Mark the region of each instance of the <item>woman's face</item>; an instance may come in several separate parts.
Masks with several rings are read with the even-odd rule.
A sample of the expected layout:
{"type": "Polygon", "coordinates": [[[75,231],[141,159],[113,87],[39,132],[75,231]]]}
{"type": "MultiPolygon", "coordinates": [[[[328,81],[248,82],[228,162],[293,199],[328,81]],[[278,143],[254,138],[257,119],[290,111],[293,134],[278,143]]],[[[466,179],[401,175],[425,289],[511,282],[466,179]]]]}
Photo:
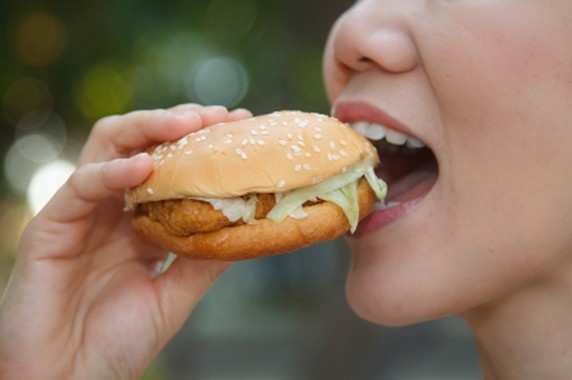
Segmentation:
{"type": "Polygon", "coordinates": [[[572,253],[572,1],[565,0],[361,0],[342,15],[331,31],[325,54],[325,83],[336,116],[347,122],[365,121],[384,125],[424,143],[431,151],[393,155],[381,154],[382,175],[389,183],[388,203],[399,202],[397,206],[376,212],[362,223],[356,236],[348,238],[354,254],[348,281],[348,298],[354,309],[364,317],[385,324],[405,324],[450,314],[462,313],[519,291],[537,280],[553,275],[566,268],[563,264],[572,253]]]}

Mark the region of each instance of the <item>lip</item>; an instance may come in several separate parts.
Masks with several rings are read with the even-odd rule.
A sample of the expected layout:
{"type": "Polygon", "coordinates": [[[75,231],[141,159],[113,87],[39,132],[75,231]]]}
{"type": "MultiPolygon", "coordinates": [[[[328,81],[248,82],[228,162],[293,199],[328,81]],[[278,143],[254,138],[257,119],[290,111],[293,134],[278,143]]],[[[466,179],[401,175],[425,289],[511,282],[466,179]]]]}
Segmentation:
{"type": "Polygon", "coordinates": [[[356,230],[352,235],[348,235],[349,238],[358,238],[383,229],[384,228],[413,213],[418,207],[424,201],[435,185],[435,181],[428,180],[419,184],[412,191],[416,192],[417,196],[402,202],[397,205],[386,208],[378,211],[374,211],[360,222],[356,230]]]}
{"type": "Polygon", "coordinates": [[[385,111],[366,102],[360,101],[344,101],[335,104],[333,108],[333,115],[342,122],[349,123],[357,121],[367,121],[383,125],[408,136],[416,137],[408,127],[385,111]]]}
{"type": "MultiPolygon", "coordinates": [[[[437,178],[425,180],[419,183],[412,189],[408,190],[408,198],[400,202],[398,205],[375,211],[359,223],[358,227],[354,234],[348,237],[358,238],[380,230],[413,213],[432,190],[435,185],[437,178]]],[[[391,129],[395,130],[408,136],[417,137],[406,125],[395,118],[385,111],[373,105],[363,101],[342,101],[335,104],[333,110],[333,115],[341,121],[348,123],[356,121],[366,121],[381,124],[391,129]]]]}

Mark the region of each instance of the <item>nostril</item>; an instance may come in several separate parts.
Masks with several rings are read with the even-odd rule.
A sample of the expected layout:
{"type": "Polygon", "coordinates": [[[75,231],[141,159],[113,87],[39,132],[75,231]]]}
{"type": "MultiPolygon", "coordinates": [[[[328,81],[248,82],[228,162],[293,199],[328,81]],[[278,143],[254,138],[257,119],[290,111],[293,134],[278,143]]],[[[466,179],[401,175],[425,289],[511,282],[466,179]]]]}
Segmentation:
{"type": "Polygon", "coordinates": [[[361,72],[366,71],[372,67],[376,65],[371,59],[363,57],[364,58],[359,59],[354,66],[354,70],[361,72]]]}

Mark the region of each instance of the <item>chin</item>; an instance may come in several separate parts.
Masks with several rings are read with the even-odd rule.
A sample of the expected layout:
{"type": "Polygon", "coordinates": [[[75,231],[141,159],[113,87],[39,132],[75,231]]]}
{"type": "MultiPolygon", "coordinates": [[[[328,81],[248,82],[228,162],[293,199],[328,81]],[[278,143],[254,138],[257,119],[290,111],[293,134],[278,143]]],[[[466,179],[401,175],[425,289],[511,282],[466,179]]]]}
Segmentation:
{"type": "Polygon", "coordinates": [[[430,319],[418,310],[414,310],[406,300],[396,297],[396,293],[392,294],[386,285],[379,284],[379,281],[375,284],[371,281],[364,279],[352,268],[348,276],[346,284],[346,296],[350,307],[359,317],[376,324],[395,327],[409,325],[421,322],[430,319]]]}
{"type": "Polygon", "coordinates": [[[351,309],[360,317],[371,322],[386,326],[404,326],[428,321],[462,312],[471,306],[466,304],[471,297],[467,298],[464,289],[453,285],[457,280],[446,273],[447,268],[428,267],[414,257],[427,256],[428,252],[414,252],[411,246],[408,251],[391,252],[389,248],[376,245],[371,238],[369,242],[349,238],[352,251],[352,260],[346,282],[346,296],[351,309]],[[399,260],[404,257],[412,257],[413,261],[399,260]]]}

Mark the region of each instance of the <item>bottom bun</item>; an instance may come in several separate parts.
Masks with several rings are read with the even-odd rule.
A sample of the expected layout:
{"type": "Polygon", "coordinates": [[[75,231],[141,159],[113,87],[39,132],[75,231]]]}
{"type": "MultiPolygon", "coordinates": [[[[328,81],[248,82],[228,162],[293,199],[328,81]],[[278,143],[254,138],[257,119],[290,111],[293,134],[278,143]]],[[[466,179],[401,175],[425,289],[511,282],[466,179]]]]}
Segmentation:
{"type": "MultiPolygon", "coordinates": [[[[217,231],[205,233],[200,233],[182,237],[173,235],[166,230],[161,224],[143,215],[135,215],[132,219],[132,224],[136,232],[147,241],[166,249],[178,255],[198,259],[210,259],[232,261],[269,256],[293,251],[317,243],[331,240],[349,231],[349,224],[343,211],[335,204],[328,202],[319,202],[303,208],[307,213],[307,217],[300,219],[288,218],[281,223],[276,223],[266,219],[258,220],[253,224],[246,224],[223,228],[217,231]]],[[[358,198],[360,213],[360,220],[370,213],[376,200],[375,195],[365,180],[361,180],[358,185],[358,198]]]]}

